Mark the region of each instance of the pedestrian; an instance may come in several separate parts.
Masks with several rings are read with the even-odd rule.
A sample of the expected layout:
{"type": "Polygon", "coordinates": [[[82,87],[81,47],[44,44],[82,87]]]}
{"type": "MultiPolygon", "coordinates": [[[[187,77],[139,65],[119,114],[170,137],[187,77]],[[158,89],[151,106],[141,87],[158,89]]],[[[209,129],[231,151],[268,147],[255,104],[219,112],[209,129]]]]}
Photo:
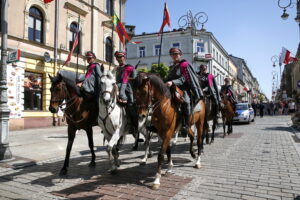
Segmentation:
{"type": "Polygon", "coordinates": [[[267,111],[268,115],[271,115],[270,103],[268,102],[267,101],[266,108],[267,106],[267,111]]]}
{"type": "Polygon", "coordinates": [[[272,117],[274,114],[275,116],[274,104],[272,100],[270,103],[270,109],[272,117]]]}
{"type": "Polygon", "coordinates": [[[291,114],[295,113],[295,102],[293,101],[289,101],[288,106],[289,109],[288,113],[291,114]]]}
{"type": "Polygon", "coordinates": [[[257,113],[257,104],[254,100],[251,105],[254,111],[254,117],[256,117],[257,113]]]}
{"type": "Polygon", "coordinates": [[[260,115],[261,119],[264,115],[264,109],[265,107],[262,101],[259,106],[260,115]]]}

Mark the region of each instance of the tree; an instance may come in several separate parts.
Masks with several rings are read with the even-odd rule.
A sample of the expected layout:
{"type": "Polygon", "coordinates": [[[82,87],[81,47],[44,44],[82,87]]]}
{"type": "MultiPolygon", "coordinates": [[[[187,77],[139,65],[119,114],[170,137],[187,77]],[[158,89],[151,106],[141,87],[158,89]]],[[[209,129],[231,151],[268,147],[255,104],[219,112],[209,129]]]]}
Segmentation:
{"type": "Polygon", "coordinates": [[[146,67],[142,68],[138,68],[137,71],[140,72],[149,72],[149,69],[146,67]]]}
{"type": "Polygon", "coordinates": [[[153,64],[151,67],[150,73],[151,71],[151,73],[155,73],[159,74],[162,79],[164,80],[166,79],[168,74],[169,68],[166,64],[162,63],[160,65],[156,64],[153,64]]]}

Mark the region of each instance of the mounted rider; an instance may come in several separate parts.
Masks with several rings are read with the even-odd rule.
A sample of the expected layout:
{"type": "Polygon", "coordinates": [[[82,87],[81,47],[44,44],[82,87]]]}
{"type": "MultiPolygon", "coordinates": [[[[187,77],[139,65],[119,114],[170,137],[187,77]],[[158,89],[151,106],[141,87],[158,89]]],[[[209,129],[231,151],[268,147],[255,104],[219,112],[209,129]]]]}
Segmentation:
{"type": "Polygon", "coordinates": [[[189,119],[191,112],[191,102],[192,104],[191,97],[194,99],[194,103],[198,103],[199,99],[203,99],[203,93],[200,87],[197,75],[192,67],[186,60],[182,59],[181,60],[182,52],[179,48],[172,48],[168,51],[173,60],[173,64],[170,68],[167,78],[167,82],[166,83],[169,88],[173,85],[178,86],[184,93],[183,95],[184,101],[181,105],[181,109],[183,116],[183,120],[182,129],[183,133],[187,133],[189,129],[189,119]]]}
{"type": "Polygon", "coordinates": [[[136,132],[138,129],[138,116],[133,95],[133,92],[131,84],[129,82],[129,78],[135,78],[136,74],[136,71],[134,66],[127,64],[126,63],[126,53],[122,51],[116,51],[114,55],[119,64],[119,65],[116,69],[116,82],[119,88],[119,93],[118,102],[124,105],[126,105],[126,112],[129,116],[131,120],[133,127],[136,132]]]}
{"type": "Polygon", "coordinates": [[[230,79],[228,78],[226,78],[224,79],[225,85],[222,85],[221,89],[221,93],[225,91],[225,93],[229,98],[235,109],[235,104],[237,104],[237,100],[234,89],[233,88],[231,84],[230,83],[230,79]]]}
{"type": "Polygon", "coordinates": [[[85,75],[78,78],[77,83],[78,88],[77,89],[77,94],[80,96],[84,96],[82,97],[86,100],[95,100],[99,97],[100,91],[100,78],[102,74],[100,68],[100,64],[96,62],[96,58],[95,54],[91,51],[87,51],[89,52],[86,52],[85,57],[89,65],[87,66],[87,70],[85,75]]]}
{"type": "Polygon", "coordinates": [[[218,114],[220,107],[220,102],[221,104],[219,92],[215,79],[213,75],[207,72],[207,66],[202,64],[201,66],[200,64],[200,70],[198,74],[199,76],[201,88],[202,88],[203,92],[209,94],[209,95],[214,103],[215,103],[215,107],[218,114]]]}

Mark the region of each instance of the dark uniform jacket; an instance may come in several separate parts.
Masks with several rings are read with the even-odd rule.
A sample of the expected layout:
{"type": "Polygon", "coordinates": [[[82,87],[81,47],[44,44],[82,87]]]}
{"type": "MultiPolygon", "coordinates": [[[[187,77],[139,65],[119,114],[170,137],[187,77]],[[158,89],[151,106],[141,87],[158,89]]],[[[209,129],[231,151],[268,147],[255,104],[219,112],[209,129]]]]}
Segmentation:
{"type": "Polygon", "coordinates": [[[100,84],[100,78],[102,74],[101,72],[99,63],[92,63],[88,65],[86,74],[85,75],[82,86],[82,89],[89,94],[94,95],[92,96],[98,97],[100,94],[100,89],[101,91],[100,84]]]}
{"type": "Polygon", "coordinates": [[[225,91],[227,95],[228,93],[233,101],[233,103],[237,103],[237,99],[234,91],[231,85],[222,85],[221,90],[221,92],[225,91]]]}
{"type": "Polygon", "coordinates": [[[200,87],[200,86],[197,75],[194,70],[192,66],[185,60],[182,60],[180,63],[170,66],[169,72],[168,74],[167,81],[172,81],[174,85],[178,86],[181,90],[186,91],[191,91],[195,99],[195,102],[204,96],[200,87]]]}
{"type": "Polygon", "coordinates": [[[200,75],[200,84],[202,89],[203,89],[207,87],[209,92],[209,95],[210,93],[213,97],[215,101],[216,100],[219,105],[220,101],[220,97],[219,93],[218,88],[213,75],[208,73],[207,73],[203,75],[200,75]]]}

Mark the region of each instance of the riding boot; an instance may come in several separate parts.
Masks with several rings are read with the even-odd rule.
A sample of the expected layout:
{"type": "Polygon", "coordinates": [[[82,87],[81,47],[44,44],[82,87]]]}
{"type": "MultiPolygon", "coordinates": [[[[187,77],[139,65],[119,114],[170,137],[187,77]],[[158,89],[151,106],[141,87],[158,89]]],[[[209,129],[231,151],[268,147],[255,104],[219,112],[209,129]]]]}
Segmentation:
{"type": "Polygon", "coordinates": [[[183,113],[183,117],[182,124],[181,133],[183,137],[186,137],[188,133],[189,127],[189,120],[190,116],[189,113],[183,113]]]}

